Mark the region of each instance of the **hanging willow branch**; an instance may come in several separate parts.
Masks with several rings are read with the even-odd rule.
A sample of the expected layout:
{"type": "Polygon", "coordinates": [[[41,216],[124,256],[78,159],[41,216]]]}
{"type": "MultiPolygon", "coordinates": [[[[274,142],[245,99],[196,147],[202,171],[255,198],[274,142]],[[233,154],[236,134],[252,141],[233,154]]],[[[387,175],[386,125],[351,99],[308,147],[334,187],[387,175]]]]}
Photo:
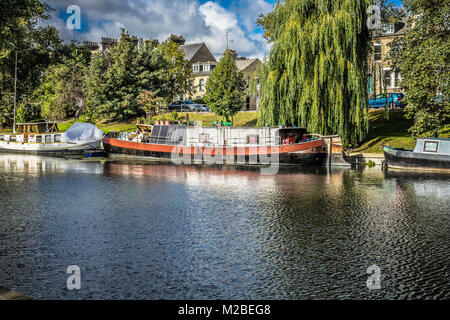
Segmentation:
{"type": "Polygon", "coordinates": [[[308,131],[323,134],[340,134],[344,145],[353,145],[363,140],[368,131],[367,75],[369,44],[369,33],[367,27],[367,7],[371,4],[372,0],[286,0],[279,3],[270,15],[270,31],[274,43],[268,59],[260,70],[261,96],[259,125],[271,125],[269,126],[284,124],[305,127],[308,131]]]}

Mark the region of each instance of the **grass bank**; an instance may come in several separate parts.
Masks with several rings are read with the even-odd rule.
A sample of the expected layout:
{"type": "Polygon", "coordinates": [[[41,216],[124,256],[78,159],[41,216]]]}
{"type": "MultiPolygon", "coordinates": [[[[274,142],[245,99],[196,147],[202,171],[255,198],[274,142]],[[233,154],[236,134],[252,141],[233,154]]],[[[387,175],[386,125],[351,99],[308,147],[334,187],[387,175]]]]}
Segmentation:
{"type": "MultiPolygon", "coordinates": [[[[416,143],[416,139],[412,138],[408,130],[413,124],[412,120],[406,119],[403,110],[390,110],[388,119],[385,115],[385,112],[381,110],[376,110],[369,113],[369,133],[365,140],[358,148],[352,149],[352,152],[373,153],[383,153],[383,145],[389,144],[390,146],[408,149],[414,149],[416,143]]],[[[439,131],[439,137],[444,138],[450,138],[450,125],[448,125],[439,131]]],[[[428,137],[433,134],[427,134],[428,137]]]]}

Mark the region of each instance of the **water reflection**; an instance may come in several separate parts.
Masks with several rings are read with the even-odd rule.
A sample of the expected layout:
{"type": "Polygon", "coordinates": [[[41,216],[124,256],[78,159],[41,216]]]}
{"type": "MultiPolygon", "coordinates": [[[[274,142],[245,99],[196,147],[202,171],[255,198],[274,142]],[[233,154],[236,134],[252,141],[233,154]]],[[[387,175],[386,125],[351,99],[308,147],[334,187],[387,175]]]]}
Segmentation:
{"type": "Polygon", "coordinates": [[[224,299],[393,298],[449,298],[448,271],[449,251],[449,176],[428,176],[421,177],[381,172],[375,169],[360,171],[341,169],[310,168],[299,171],[287,171],[275,176],[260,176],[259,171],[225,167],[221,168],[108,162],[85,162],[27,156],[0,156],[0,270],[0,283],[37,298],[76,298],[224,299]],[[65,289],[65,268],[72,264],[79,264],[83,273],[83,290],[73,293],[65,289]],[[368,291],[366,268],[374,263],[382,268],[382,291],[368,291]]]}
{"type": "Polygon", "coordinates": [[[32,155],[10,154],[4,154],[0,153],[0,171],[5,172],[32,175],[40,175],[48,173],[67,172],[71,171],[74,172],[96,174],[103,174],[103,167],[101,162],[86,162],[75,160],[61,159],[57,158],[36,156],[32,155]]]}

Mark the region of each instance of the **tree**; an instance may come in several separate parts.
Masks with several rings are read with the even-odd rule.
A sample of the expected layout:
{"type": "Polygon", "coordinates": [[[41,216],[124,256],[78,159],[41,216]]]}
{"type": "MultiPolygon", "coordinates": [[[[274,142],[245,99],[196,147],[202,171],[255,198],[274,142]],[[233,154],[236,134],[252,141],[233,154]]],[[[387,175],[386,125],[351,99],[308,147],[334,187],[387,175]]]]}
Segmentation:
{"type": "Polygon", "coordinates": [[[162,51],[167,66],[164,75],[165,80],[164,83],[165,85],[160,94],[165,97],[168,103],[172,102],[174,97],[186,93],[191,94],[193,82],[192,69],[190,63],[185,58],[184,51],[180,49],[179,45],[171,40],[169,40],[161,44],[159,49],[162,51]]]}
{"type": "Polygon", "coordinates": [[[47,4],[43,3],[39,0],[2,0],[2,9],[0,12],[0,58],[3,58],[9,55],[10,51],[15,50],[18,46],[17,38],[23,38],[23,33],[27,33],[32,27],[33,29],[39,19],[48,19],[49,17],[50,8],[47,4]]]}
{"type": "Polygon", "coordinates": [[[86,85],[88,112],[96,118],[106,118],[118,121],[126,120],[141,115],[143,111],[139,102],[139,97],[147,91],[151,91],[153,95],[169,100],[177,94],[185,91],[186,87],[190,85],[190,70],[182,52],[175,43],[165,43],[160,45],[154,40],[144,41],[129,35],[124,29],[120,41],[111,50],[93,57],[86,80],[86,85]]]}
{"type": "Polygon", "coordinates": [[[407,24],[410,29],[404,38],[394,42],[390,53],[394,69],[402,74],[402,87],[406,90],[405,99],[408,104],[406,110],[408,118],[414,119],[414,125],[409,129],[413,136],[437,131],[450,122],[449,87],[450,71],[450,47],[448,18],[450,14],[450,2],[438,0],[404,0],[403,4],[409,13],[407,24]],[[446,98],[440,102],[434,97],[442,93],[446,98]]]}
{"type": "Polygon", "coordinates": [[[107,52],[102,55],[96,55],[92,62],[86,83],[87,89],[88,106],[94,111],[97,117],[103,117],[118,121],[126,120],[137,116],[140,112],[139,105],[137,99],[140,93],[139,78],[139,62],[138,40],[123,30],[120,40],[117,45],[107,52]]]}
{"type": "Polygon", "coordinates": [[[85,101],[84,74],[85,76],[90,58],[90,54],[86,54],[86,49],[82,47],[77,47],[71,44],[72,52],[70,57],[63,57],[61,63],[50,66],[46,72],[43,80],[40,86],[34,93],[34,97],[35,103],[39,104],[41,108],[41,116],[48,120],[62,120],[70,116],[74,116],[76,110],[84,107],[85,101]]]}
{"type": "Polygon", "coordinates": [[[229,51],[226,50],[223,56],[213,71],[206,84],[206,94],[204,98],[205,102],[209,105],[211,109],[216,115],[224,117],[227,121],[241,109],[244,101],[245,91],[245,87],[246,85],[242,73],[237,68],[234,60],[229,51]]]}
{"type": "Polygon", "coordinates": [[[141,93],[138,99],[139,104],[144,111],[145,111],[147,115],[150,114],[154,113],[157,107],[163,103],[163,98],[159,97],[158,97],[151,91],[143,91],[145,92],[141,93]]]}
{"type": "Polygon", "coordinates": [[[15,62],[16,52],[18,57],[17,70],[17,99],[18,105],[21,103],[28,104],[31,94],[40,84],[43,72],[52,64],[56,61],[53,54],[57,48],[61,46],[61,42],[57,30],[53,27],[39,27],[41,21],[49,18],[50,8],[39,0],[6,0],[2,2],[2,9],[0,12],[0,106],[2,113],[0,120],[2,124],[10,125],[12,122],[13,114],[12,109],[14,98],[14,86],[15,62]]]}
{"type": "Polygon", "coordinates": [[[265,62],[260,73],[261,95],[259,125],[295,125],[307,128],[308,131],[323,134],[339,134],[345,146],[354,145],[363,140],[368,131],[367,75],[369,44],[369,34],[367,26],[367,9],[372,0],[287,0],[277,4],[273,12],[264,20],[267,35],[273,44],[269,57],[265,62]]]}

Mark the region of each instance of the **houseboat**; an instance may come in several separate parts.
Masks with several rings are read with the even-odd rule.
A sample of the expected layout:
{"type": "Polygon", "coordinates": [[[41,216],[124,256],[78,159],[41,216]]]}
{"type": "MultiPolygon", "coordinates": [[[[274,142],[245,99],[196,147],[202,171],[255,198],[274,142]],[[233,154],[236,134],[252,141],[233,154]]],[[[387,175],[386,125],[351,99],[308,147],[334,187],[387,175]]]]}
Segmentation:
{"type": "Polygon", "coordinates": [[[417,170],[450,170],[450,139],[434,138],[420,138],[417,142],[414,150],[410,150],[398,148],[393,148],[388,146],[384,146],[385,164],[388,168],[412,169],[417,170]]]}
{"type": "Polygon", "coordinates": [[[81,154],[85,151],[99,148],[103,137],[104,133],[95,126],[91,124],[83,123],[76,123],[64,133],[52,132],[28,132],[13,134],[0,134],[0,152],[29,154],[42,155],[51,155],[62,156],[72,154],[81,154]]]}
{"type": "Polygon", "coordinates": [[[307,134],[305,129],[299,128],[269,128],[213,127],[202,127],[178,125],[155,125],[146,130],[140,130],[134,133],[109,133],[103,140],[103,145],[107,153],[112,154],[139,156],[155,159],[168,159],[177,164],[235,164],[270,165],[274,163],[290,165],[324,165],[327,160],[327,144],[325,139],[307,134]]]}

